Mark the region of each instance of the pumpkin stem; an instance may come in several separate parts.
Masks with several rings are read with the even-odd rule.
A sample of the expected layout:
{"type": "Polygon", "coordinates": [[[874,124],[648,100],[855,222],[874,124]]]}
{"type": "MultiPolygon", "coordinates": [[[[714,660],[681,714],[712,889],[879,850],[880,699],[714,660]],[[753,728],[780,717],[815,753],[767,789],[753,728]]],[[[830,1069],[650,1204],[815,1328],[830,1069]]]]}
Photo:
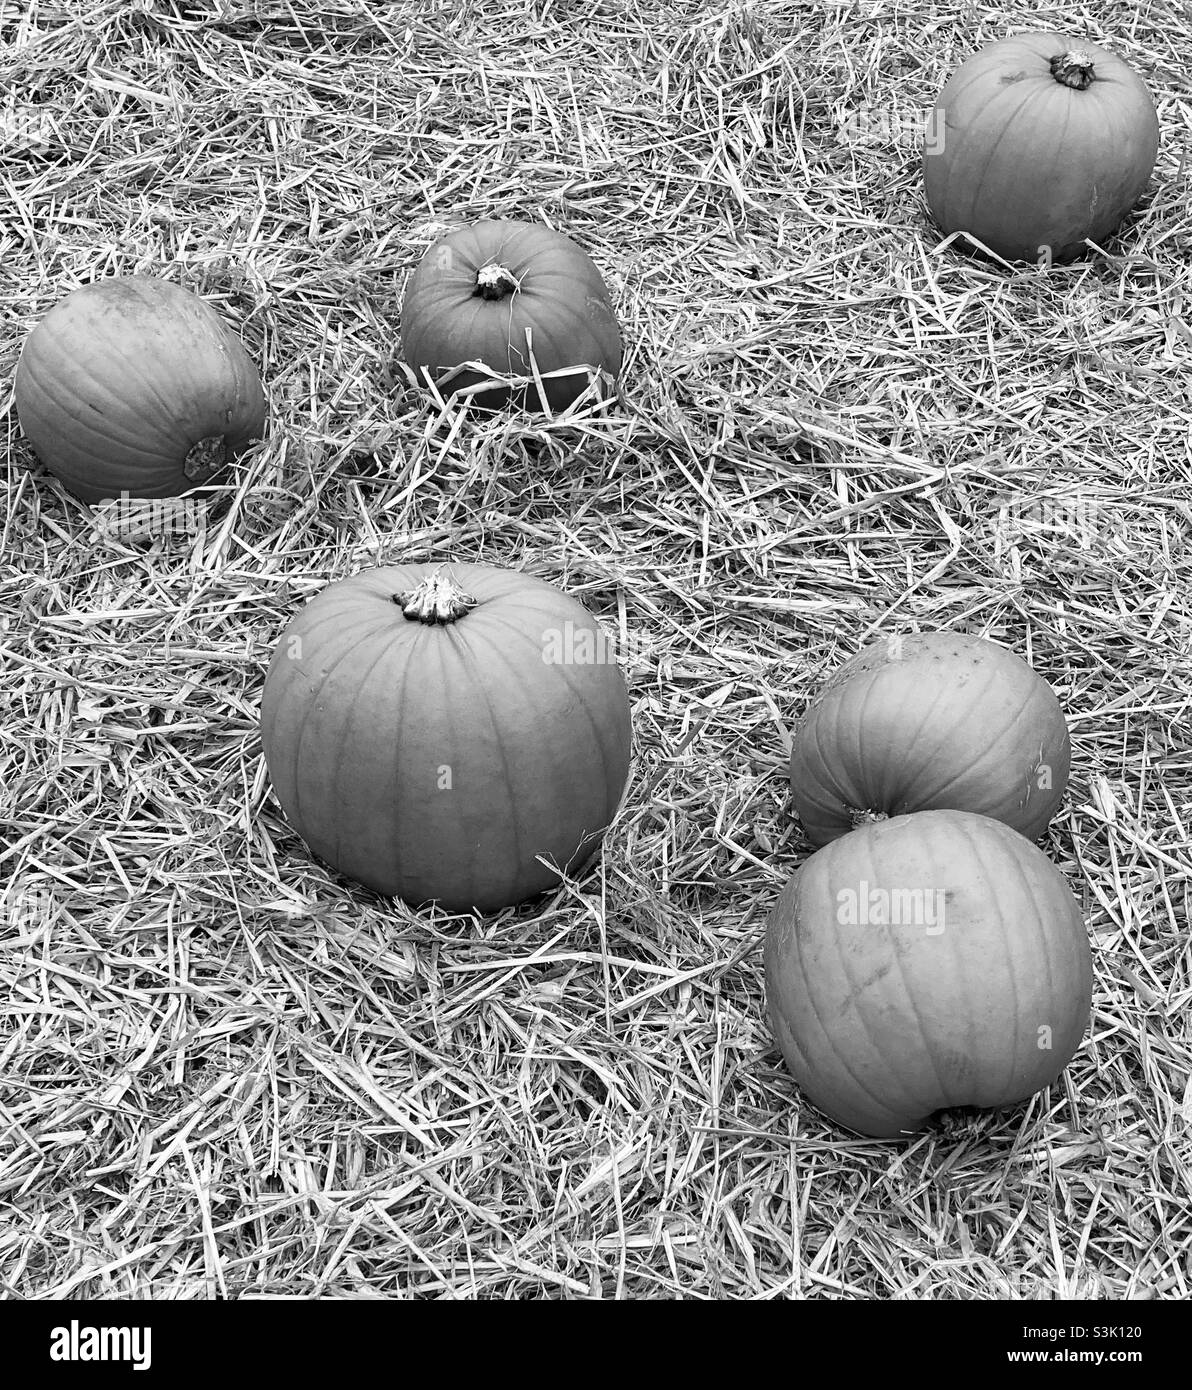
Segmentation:
{"type": "Polygon", "coordinates": [[[199,440],[188,452],[183,464],[183,471],[189,481],[196,484],[204,483],[226,463],[226,452],[224,436],[216,435],[199,440]]]}
{"type": "Polygon", "coordinates": [[[458,587],[448,576],[436,570],[410,591],[392,595],[392,601],[400,606],[404,615],[408,620],[431,624],[450,624],[473,608],[477,601],[458,587]]]}
{"type": "Polygon", "coordinates": [[[488,300],[499,300],[520,289],[520,283],[507,268],[498,264],[490,264],[482,267],[477,274],[477,288],[473,294],[488,300]]]}
{"type": "Polygon", "coordinates": [[[1085,90],[1096,80],[1092,56],[1083,50],[1074,50],[1063,54],[1053,56],[1050,61],[1050,71],[1054,78],[1062,84],[1079,91],[1085,90]]]}
{"type": "Polygon", "coordinates": [[[887,813],[877,810],[848,807],[848,813],[854,829],[861,826],[880,822],[888,819],[887,813]]]}

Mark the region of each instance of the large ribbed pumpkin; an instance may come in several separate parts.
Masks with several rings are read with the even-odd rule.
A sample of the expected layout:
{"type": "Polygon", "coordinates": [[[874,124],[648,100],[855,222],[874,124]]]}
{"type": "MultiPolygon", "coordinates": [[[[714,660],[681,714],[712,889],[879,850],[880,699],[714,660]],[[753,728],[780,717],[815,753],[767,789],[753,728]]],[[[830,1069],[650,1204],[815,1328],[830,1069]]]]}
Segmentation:
{"type": "Polygon", "coordinates": [[[1130,66],[1110,52],[1086,41],[1049,33],[1024,33],[993,42],[968,59],[945,85],[932,112],[925,136],[924,173],[927,204],[943,233],[968,232],[1006,260],[1038,261],[1048,247],[1052,261],[1066,262],[1085,252],[1085,237],[1102,244],[1139,199],[1153,171],[1159,140],[1158,119],[1147,88],[1130,66]]]}
{"type": "Polygon", "coordinates": [[[867,821],[927,809],[965,809],[999,819],[1034,840],[1043,832],[1062,799],[1069,775],[1071,744],[1062,710],[1052,688],[1021,658],[992,642],[967,634],[928,632],[883,639],[862,649],[835,673],[811,704],[793,740],[790,768],[792,801],[810,841],[819,846],[867,821]]]}
{"type": "Polygon", "coordinates": [[[199,297],[166,281],[140,275],[100,280],[76,290],[51,309],[29,335],[18,363],[14,395],[20,426],[44,465],[74,494],[88,503],[126,496],[151,499],[177,496],[210,480],[226,464],[236,459],[262,431],[266,411],[260,378],[239,339],[212,308],[199,297]]]}
{"type": "Polygon", "coordinates": [[[575,875],[594,854],[622,796],[630,758],[631,726],[626,685],[600,626],[581,604],[542,580],[507,569],[461,563],[374,568],[328,586],[293,619],[279,641],[269,668],[262,703],[262,743],[274,790],[292,825],[321,860],[377,891],[416,905],[433,900],[449,911],[497,910],[560,884],[554,864],[575,875]]]}
{"type": "Polygon", "coordinates": [[[768,921],[764,958],[768,1009],[775,1038],[803,1094],[833,1120],[863,1134],[888,1137],[921,1129],[936,1110],[959,1106],[1002,1107],[1024,1100],[1056,1080],[1084,1037],[1091,1004],[1091,954],[1081,911],[1062,874],[1035,845],[1000,822],[965,812],[933,811],[899,817],[855,830],[812,855],[789,880],[768,921]]]}
{"type": "MultiPolygon", "coordinates": [[[[468,362],[479,362],[500,376],[526,378],[537,369],[542,382],[551,411],[562,411],[588,388],[592,368],[616,378],[621,367],[622,347],[618,325],[607,288],[589,256],[567,236],[540,225],[512,220],[484,220],[449,233],[427,250],[407,285],[401,311],[401,340],[405,361],[422,377],[425,371],[435,378],[468,362]]],[[[509,402],[511,388],[496,385],[470,397],[484,407],[497,408],[509,402]]],[[[465,370],[454,374],[443,389],[453,393],[492,378],[481,371],[465,370]]],[[[512,389],[517,404],[539,407],[536,384],[512,389]]]]}

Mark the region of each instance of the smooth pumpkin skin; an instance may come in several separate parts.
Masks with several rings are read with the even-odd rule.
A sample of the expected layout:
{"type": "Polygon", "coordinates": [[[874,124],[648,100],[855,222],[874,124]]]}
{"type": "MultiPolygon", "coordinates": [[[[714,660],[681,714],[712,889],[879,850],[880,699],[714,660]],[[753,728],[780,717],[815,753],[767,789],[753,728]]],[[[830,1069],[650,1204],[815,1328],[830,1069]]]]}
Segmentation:
{"type": "MultiPolygon", "coordinates": [[[[498,374],[524,376],[532,373],[525,330],[531,329],[534,356],[540,374],[583,366],[602,369],[615,379],[623,362],[621,336],[608,290],[590,257],[566,235],[536,224],[512,220],[485,219],[452,232],[428,248],[406,287],[401,312],[401,340],[404,359],[422,379],[424,368],[434,377],[469,361],[479,361],[498,374]],[[478,293],[477,280],[483,267],[505,266],[521,287],[501,298],[487,299],[478,293]]],[[[550,410],[559,412],[575,401],[589,385],[587,373],[578,372],[543,382],[550,410]]],[[[510,388],[495,387],[470,398],[486,408],[498,409],[510,401],[510,388]]],[[[488,379],[479,371],[465,371],[454,377],[446,388],[451,393],[488,379]]],[[[517,403],[538,408],[537,389],[516,390],[517,403]]]]}
{"type": "MultiPolygon", "coordinates": [[[[818,850],[799,868],[785,887],[768,920],[764,953],[767,1006],[775,1038],[802,1093],[830,1118],[862,1135],[893,1137],[920,1130],[936,1110],[954,1106],[1001,1107],[1019,1103],[1056,1080],[1079,1046],[1091,1014],[1092,958],[1081,910],[1062,874],[1038,848],[999,821],[965,812],[931,810],[865,826],[818,850]],[[861,895],[875,916],[872,889],[924,891],[924,912],[900,910],[902,921],[840,920],[846,891],[861,895]]],[[[892,901],[884,916],[897,915],[892,901]]]]}
{"type": "Polygon", "coordinates": [[[536,861],[539,855],[576,873],[591,859],[616,812],[629,770],[631,730],[627,685],[594,618],[581,604],[544,581],[512,570],[462,563],[375,568],[331,584],[294,617],[277,644],[262,699],[261,737],[274,791],[291,824],[320,859],[374,890],[419,905],[433,900],[449,912],[496,911],[560,884],[558,873],[536,861]],[[478,601],[474,609],[447,626],[430,626],[407,619],[392,598],[440,571],[478,601]],[[573,653],[604,650],[604,659],[549,660],[551,634],[563,634],[573,653]]]}
{"type": "Polygon", "coordinates": [[[810,842],[820,846],[850,831],[861,818],[939,809],[967,810],[999,819],[1033,840],[1043,833],[1062,800],[1069,776],[1071,745],[1063,710],[1050,686],[1020,657],[985,639],[962,633],[928,632],[883,639],[864,648],[835,672],[813,701],[793,739],[790,766],[792,802],[810,842]]]}
{"type": "Polygon", "coordinates": [[[969,58],[943,87],[927,131],[923,164],[927,204],[942,232],[968,231],[1006,260],[1037,262],[1045,244],[1055,262],[1067,262],[1086,252],[1085,237],[1102,245],[1138,200],[1150,178],[1158,151],[1159,127],[1154,105],[1143,81],[1129,65],[1109,51],[1083,39],[1048,33],[1026,33],[996,41],[969,58]],[[1081,91],[1057,81],[1049,69],[1052,57],[1083,50],[1093,60],[1094,81],[1081,91]]]}
{"type": "Polygon", "coordinates": [[[262,434],[266,410],[259,374],[239,339],[214,309],[191,292],[152,276],[133,276],[102,279],[72,292],[50,310],[28,336],[17,367],[14,396],[21,428],[41,460],[72,494],[89,503],[122,496],[151,499],[178,496],[206,482],[262,434]]]}

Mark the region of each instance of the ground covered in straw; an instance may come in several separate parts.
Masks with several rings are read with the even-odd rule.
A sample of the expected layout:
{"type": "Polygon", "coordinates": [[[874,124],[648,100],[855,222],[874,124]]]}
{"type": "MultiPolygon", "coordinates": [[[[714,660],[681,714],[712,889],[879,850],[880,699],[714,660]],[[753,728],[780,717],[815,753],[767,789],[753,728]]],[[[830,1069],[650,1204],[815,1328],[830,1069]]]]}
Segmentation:
{"type": "Polygon", "coordinates": [[[0,1285],[8,1297],[713,1297],[920,1298],[1188,1297],[1192,1223],[1189,995],[1192,437],[1187,16],[1163,3],[1053,9],[688,0],[50,4],[3,4],[0,404],[5,419],[0,846],[0,1285]],[[860,1140],[801,1101],[764,1022],[760,943],[767,910],[808,848],[785,802],[790,731],[823,676],[873,636],[936,626],[979,632],[1025,655],[1059,692],[1075,741],[1070,795],[1043,843],[1085,904],[1096,973],[1086,1044],[1051,1093],[1009,1114],[954,1117],[902,1145],[860,1140]],[[325,583],[367,565],[439,557],[521,566],[566,588],[601,617],[624,653],[636,727],[632,781],[600,865],[547,900],[485,920],[453,919],[376,898],[311,861],[272,797],[257,735],[262,676],[280,628],[325,583]],[[34,460],[9,407],[23,336],[72,287],[132,271],[163,275],[218,305],[263,369],[270,429],[187,536],[106,535],[34,460]],[[922,207],[918,130],[944,79],[979,44],[1020,28],[1066,28],[1109,44],[1144,74],[1159,107],[1164,139],[1149,195],[1105,253],[1048,273],[979,263],[940,245],[922,207]],[[544,221],[585,246],[609,283],[628,346],[620,401],[563,420],[456,418],[407,381],[396,358],[401,288],[425,248],[447,227],[490,214],[544,221]]]}

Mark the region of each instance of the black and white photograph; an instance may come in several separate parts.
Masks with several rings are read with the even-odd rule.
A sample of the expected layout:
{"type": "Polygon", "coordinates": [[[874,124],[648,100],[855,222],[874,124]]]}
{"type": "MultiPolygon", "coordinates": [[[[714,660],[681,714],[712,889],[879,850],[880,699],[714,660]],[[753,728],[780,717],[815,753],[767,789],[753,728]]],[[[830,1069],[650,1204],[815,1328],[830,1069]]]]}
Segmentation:
{"type": "Polygon", "coordinates": [[[897,1313],[972,1336],[972,1365],[1005,1375],[1014,1361],[1159,1364],[1146,1318],[1192,1297],[1192,12],[1176,0],[1032,6],[956,0],[0,0],[0,1328],[28,1375],[65,1365],[173,1374],[263,1304],[291,1305],[281,1356],[301,1372],[307,1338],[348,1303],[776,1302],[854,1305],[858,1366],[884,1367],[897,1313]]]}

